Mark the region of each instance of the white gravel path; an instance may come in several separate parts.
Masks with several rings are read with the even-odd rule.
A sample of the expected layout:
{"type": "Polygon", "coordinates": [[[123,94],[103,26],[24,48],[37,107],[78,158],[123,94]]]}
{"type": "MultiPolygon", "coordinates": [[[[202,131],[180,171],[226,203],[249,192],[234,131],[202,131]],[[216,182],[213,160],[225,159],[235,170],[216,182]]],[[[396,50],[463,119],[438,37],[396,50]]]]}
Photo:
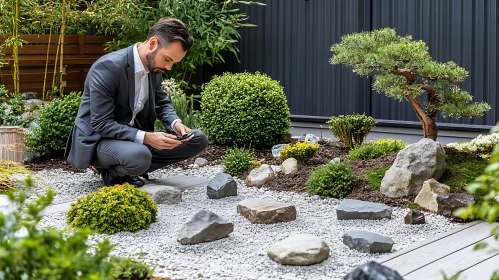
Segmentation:
{"type": "MultiPolygon", "coordinates": [[[[394,208],[392,219],[375,221],[359,220],[337,221],[335,209],[341,201],[336,199],[315,200],[305,194],[279,192],[247,187],[238,179],[238,196],[216,200],[207,199],[205,187],[184,192],[182,203],[174,205],[158,205],[158,220],[147,229],[134,233],[124,232],[112,235],[94,234],[95,239],[109,238],[112,243],[117,245],[112,254],[123,256],[136,256],[141,252],[145,253],[143,260],[156,267],[154,275],[176,279],[331,279],[340,279],[357,266],[380,257],[381,255],[363,253],[351,250],[342,243],[342,234],[348,230],[366,230],[391,237],[395,242],[393,252],[447,231],[457,226],[441,216],[426,213],[426,225],[405,225],[403,219],[408,210],[394,208]],[[274,243],[294,233],[306,233],[313,234],[325,240],[331,249],[330,257],[320,264],[303,267],[283,266],[274,262],[267,257],[266,252],[274,243]],[[184,223],[195,213],[202,209],[210,210],[234,223],[234,232],[227,238],[213,242],[194,245],[182,245],[176,241],[176,235],[184,223]],[[236,212],[236,204],[246,198],[271,198],[278,201],[293,203],[297,209],[297,219],[291,222],[268,225],[258,225],[252,224],[236,212]]],[[[100,185],[99,178],[90,171],[86,173],[75,173],[58,170],[42,171],[37,174],[39,191],[51,187],[58,192],[55,201],[67,201],[97,190],[100,185]]],[[[182,175],[201,176],[211,178],[221,170],[221,166],[208,166],[200,169],[164,169],[150,174],[154,177],[182,175]]],[[[54,213],[43,218],[40,226],[53,226],[62,229],[65,225],[65,213],[54,213]]]]}

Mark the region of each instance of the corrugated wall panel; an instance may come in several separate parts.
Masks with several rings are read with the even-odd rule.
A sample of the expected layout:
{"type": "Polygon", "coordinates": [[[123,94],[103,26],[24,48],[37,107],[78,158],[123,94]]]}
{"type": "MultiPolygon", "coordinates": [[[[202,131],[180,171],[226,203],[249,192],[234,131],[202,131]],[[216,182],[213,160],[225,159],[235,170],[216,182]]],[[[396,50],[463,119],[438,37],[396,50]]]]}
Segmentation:
{"type": "MultiPolygon", "coordinates": [[[[442,62],[453,61],[469,71],[469,77],[460,85],[474,96],[474,100],[487,102],[492,106],[492,110],[483,117],[470,119],[466,118],[455,119],[451,118],[444,119],[440,116],[437,121],[441,122],[477,125],[494,125],[499,118],[497,95],[499,91],[499,83],[497,77],[499,73],[497,35],[499,31],[497,19],[498,9],[496,0],[417,0],[373,0],[372,28],[392,27],[396,29],[399,35],[412,35],[414,39],[423,40],[428,45],[431,56],[437,61],[442,62]]],[[[401,104],[373,91],[372,96],[372,116],[381,119],[418,121],[411,106],[406,102],[401,104]]]]}
{"type": "Polygon", "coordinates": [[[340,41],[342,35],[385,27],[395,28],[400,35],[409,34],[426,42],[433,58],[438,61],[445,62],[451,60],[467,69],[470,73],[469,78],[461,85],[479,101],[487,101],[493,108],[485,117],[473,119],[437,119],[441,122],[482,125],[494,125],[499,118],[498,104],[499,80],[498,41],[499,23],[497,19],[499,8],[496,0],[265,0],[266,6],[241,5],[241,10],[250,15],[249,22],[257,24],[257,28],[241,28],[240,55],[240,65],[232,58],[228,58],[228,63],[217,67],[216,72],[227,71],[258,71],[269,74],[273,79],[279,80],[284,87],[292,114],[323,117],[356,112],[369,114],[378,119],[409,121],[418,121],[412,108],[407,102],[400,103],[371,91],[370,79],[360,78],[347,67],[329,65],[330,45],[340,41]]]}

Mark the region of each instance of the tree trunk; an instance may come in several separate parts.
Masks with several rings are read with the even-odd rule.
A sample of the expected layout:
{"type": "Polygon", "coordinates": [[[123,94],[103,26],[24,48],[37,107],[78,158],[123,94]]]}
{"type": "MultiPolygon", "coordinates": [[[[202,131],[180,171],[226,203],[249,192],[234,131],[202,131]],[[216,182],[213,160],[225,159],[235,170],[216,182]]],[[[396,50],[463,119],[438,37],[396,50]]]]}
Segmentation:
{"type": "Polygon", "coordinates": [[[435,141],[436,141],[438,132],[438,128],[435,122],[434,118],[429,117],[424,110],[421,105],[418,99],[414,98],[409,100],[411,103],[415,111],[418,118],[422,124],[424,133],[424,138],[429,138],[435,141]]]}

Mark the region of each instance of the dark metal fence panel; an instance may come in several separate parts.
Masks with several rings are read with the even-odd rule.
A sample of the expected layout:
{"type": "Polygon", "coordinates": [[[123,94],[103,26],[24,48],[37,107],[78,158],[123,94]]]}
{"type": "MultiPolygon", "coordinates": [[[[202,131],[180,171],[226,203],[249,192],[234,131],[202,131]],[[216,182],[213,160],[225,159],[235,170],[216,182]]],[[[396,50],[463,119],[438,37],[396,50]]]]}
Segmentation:
{"type": "MultiPolygon", "coordinates": [[[[477,125],[494,125],[499,118],[497,95],[499,91],[498,34],[499,31],[497,17],[499,9],[496,0],[372,0],[372,28],[394,27],[399,35],[412,35],[414,39],[421,40],[427,44],[431,56],[437,61],[442,62],[453,61],[469,71],[469,77],[460,85],[474,96],[474,100],[488,102],[493,109],[483,117],[471,119],[465,118],[456,119],[452,118],[443,119],[440,115],[437,121],[441,122],[477,125]]],[[[401,103],[389,99],[373,91],[372,96],[372,116],[381,119],[418,121],[409,102],[401,103]]]]}
{"type": "Polygon", "coordinates": [[[243,70],[266,73],[283,84],[292,114],[322,117],[356,112],[369,114],[378,119],[409,121],[418,121],[409,102],[400,103],[371,91],[370,79],[359,77],[348,68],[338,65],[332,66],[329,62],[331,45],[340,41],[342,35],[385,27],[394,27],[400,35],[409,34],[426,42],[433,58],[438,61],[445,62],[451,60],[464,67],[470,72],[469,78],[461,85],[472,94],[477,101],[487,101],[493,108],[485,117],[476,119],[438,119],[438,121],[467,124],[486,125],[493,125],[499,118],[497,93],[499,89],[498,37],[499,25],[497,18],[499,6],[495,0],[275,0],[262,1],[268,6],[241,5],[241,10],[250,15],[249,22],[254,23],[257,27],[241,29],[240,56],[240,64],[228,55],[228,64],[215,67],[215,72],[228,71],[238,72],[243,70]]]}
{"type": "Polygon", "coordinates": [[[259,71],[267,74],[276,80],[280,81],[284,88],[292,114],[318,116],[327,116],[350,113],[356,111],[369,113],[369,80],[360,78],[347,69],[340,66],[334,67],[328,63],[331,56],[330,48],[332,44],[340,39],[341,35],[370,29],[370,1],[320,0],[268,0],[265,7],[241,5],[241,9],[250,16],[249,22],[259,25],[257,27],[241,29],[240,54],[241,64],[236,66],[233,70],[238,71],[259,71]]]}

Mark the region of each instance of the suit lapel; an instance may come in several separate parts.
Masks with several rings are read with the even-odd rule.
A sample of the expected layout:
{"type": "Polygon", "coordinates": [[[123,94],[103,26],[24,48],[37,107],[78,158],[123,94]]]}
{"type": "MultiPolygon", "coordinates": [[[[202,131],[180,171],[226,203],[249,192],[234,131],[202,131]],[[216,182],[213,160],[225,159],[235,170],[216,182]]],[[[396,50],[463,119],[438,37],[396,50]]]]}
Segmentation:
{"type": "Polygon", "coordinates": [[[154,124],[156,118],[155,107],[155,78],[156,78],[154,73],[149,72],[148,76],[149,84],[149,96],[147,104],[149,105],[148,108],[144,108],[144,109],[148,109],[148,115],[149,123],[153,123],[154,124]]]}
{"type": "Polygon", "coordinates": [[[127,70],[128,86],[128,94],[129,104],[132,114],[134,109],[135,91],[135,76],[134,65],[133,48],[135,44],[131,46],[129,46],[127,51],[128,55],[127,54],[128,66],[127,70]]]}

